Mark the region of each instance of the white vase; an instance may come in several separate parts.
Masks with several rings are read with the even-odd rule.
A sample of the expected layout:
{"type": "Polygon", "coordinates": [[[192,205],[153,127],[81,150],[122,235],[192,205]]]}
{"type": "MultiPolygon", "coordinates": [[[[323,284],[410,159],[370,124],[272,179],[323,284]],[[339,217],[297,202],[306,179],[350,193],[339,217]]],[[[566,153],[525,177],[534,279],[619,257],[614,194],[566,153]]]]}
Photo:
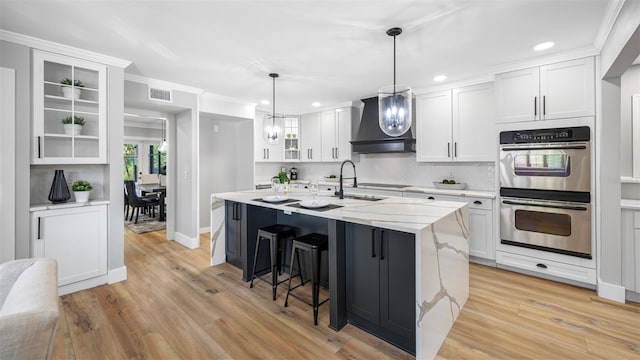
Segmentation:
{"type": "Polygon", "coordinates": [[[83,125],[75,124],[63,124],[64,130],[66,135],[75,135],[73,136],[81,135],[83,125]]]}
{"type": "Polygon", "coordinates": [[[75,200],[77,203],[81,203],[88,202],[89,199],[90,191],[73,191],[75,199],[75,200]]]}
{"type": "Polygon", "coordinates": [[[81,90],[80,88],[72,87],[62,87],[63,94],[65,98],[78,99],[79,99],[81,94],[81,90]]]}

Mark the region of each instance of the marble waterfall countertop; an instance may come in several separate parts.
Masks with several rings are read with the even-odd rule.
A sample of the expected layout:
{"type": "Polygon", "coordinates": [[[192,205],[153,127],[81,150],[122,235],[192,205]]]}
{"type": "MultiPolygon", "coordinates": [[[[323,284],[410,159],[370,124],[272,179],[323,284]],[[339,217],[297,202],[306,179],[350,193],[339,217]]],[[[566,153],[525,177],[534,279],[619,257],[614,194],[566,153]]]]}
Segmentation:
{"type": "MultiPolygon", "coordinates": [[[[226,213],[225,200],[273,209],[293,214],[297,213],[328,219],[329,237],[328,261],[329,265],[329,286],[330,296],[329,307],[330,327],[336,331],[347,322],[344,293],[346,275],[339,270],[344,268],[339,261],[345,261],[345,239],[337,234],[337,227],[334,220],[362,224],[415,234],[415,330],[416,342],[415,353],[417,359],[434,359],[469,296],[469,246],[468,215],[466,203],[459,202],[397,197],[385,197],[377,201],[357,199],[338,199],[329,191],[321,191],[317,198],[342,207],[323,211],[287,206],[291,204],[276,204],[255,200],[273,194],[271,189],[263,190],[211,194],[211,266],[225,262],[226,213]]],[[[305,188],[293,188],[288,194],[289,198],[303,201],[312,199],[305,188]]],[[[256,234],[247,234],[248,239],[256,234]]]]}
{"type": "MultiPolygon", "coordinates": [[[[459,202],[397,197],[371,196],[367,198],[382,198],[376,201],[348,198],[340,199],[330,191],[320,191],[317,200],[325,200],[330,204],[342,206],[338,208],[324,211],[317,211],[322,209],[310,209],[291,207],[289,203],[266,203],[262,201],[254,201],[269,195],[274,195],[273,190],[260,190],[212,194],[212,197],[280,210],[332,219],[413,233],[418,233],[433,223],[465,206],[467,204],[459,202]]],[[[300,201],[313,200],[307,189],[297,189],[293,188],[287,195],[290,199],[295,199],[300,201]]],[[[363,199],[368,197],[362,195],[363,199]]]]}

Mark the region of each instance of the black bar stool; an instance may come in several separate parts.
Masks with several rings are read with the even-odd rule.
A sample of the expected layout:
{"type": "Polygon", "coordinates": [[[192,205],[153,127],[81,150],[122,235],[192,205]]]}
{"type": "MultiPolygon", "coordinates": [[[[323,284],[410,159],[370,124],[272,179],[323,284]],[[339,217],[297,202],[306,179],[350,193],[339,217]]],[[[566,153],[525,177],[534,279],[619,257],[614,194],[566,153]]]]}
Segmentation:
{"type": "Polygon", "coordinates": [[[263,227],[258,229],[251,279],[250,288],[253,288],[253,280],[256,278],[268,282],[268,281],[256,275],[256,268],[261,240],[265,240],[269,241],[270,253],[270,268],[260,270],[257,272],[261,272],[270,269],[272,276],[271,282],[272,286],[273,299],[275,302],[277,286],[287,280],[286,279],[278,282],[278,273],[281,273],[281,262],[283,246],[283,240],[288,237],[292,238],[296,236],[295,232],[295,228],[286,225],[276,224],[271,226],[263,227]]]}
{"type": "MultiPolygon", "coordinates": [[[[319,303],[320,273],[320,258],[322,250],[328,250],[328,236],[316,233],[312,233],[293,240],[290,270],[287,294],[285,300],[284,306],[288,307],[288,298],[292,290],[304,285],[300,265],[299,254],[298,257],[298,270],[300,275],[301,283],[291,289],[291,279],[293,276],[293,266],[294,260],[298,251],[306,251],[310,256],[311,268],[312,294],[312,304],[307,304],[313,307],[314,315],[314,325],[317,325],[318,307],[330,299],[328,298],[319,303]]],[[[305,301],[294,294],[290,295],[303,301],[305,301]]]]}

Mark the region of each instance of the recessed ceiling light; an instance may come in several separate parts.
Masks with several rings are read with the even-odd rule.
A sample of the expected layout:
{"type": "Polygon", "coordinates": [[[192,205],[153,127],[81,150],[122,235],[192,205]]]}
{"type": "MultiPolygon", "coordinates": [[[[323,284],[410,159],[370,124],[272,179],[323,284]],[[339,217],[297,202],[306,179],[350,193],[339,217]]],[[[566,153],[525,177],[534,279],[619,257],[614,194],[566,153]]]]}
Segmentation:
{"type": "Polygon", "coordinates": [[[264,105],[269,105],[270,103],[270,101],[268,100],[261,100],[260,103],[264,105]]]}
{"type": "Polygon", "coordinates": [[[433,78],[434,81],[439,82],[443,81],[447,79],[447,76],[445,75],[438,75],[433,78]]]}
{"type": "Polygon", "coordinates": [[[534,51],[539,51],[546,50],[554,46],[554,42],[550,41],[546,42],[544,42],[536,45],[533,47],[534,51]]]}
{"type": "Polygon", "coordinates": [[[319,107],[321,104],[318,102],[312,102],[311,106],[312,105],[314,107],[319,107]]]}

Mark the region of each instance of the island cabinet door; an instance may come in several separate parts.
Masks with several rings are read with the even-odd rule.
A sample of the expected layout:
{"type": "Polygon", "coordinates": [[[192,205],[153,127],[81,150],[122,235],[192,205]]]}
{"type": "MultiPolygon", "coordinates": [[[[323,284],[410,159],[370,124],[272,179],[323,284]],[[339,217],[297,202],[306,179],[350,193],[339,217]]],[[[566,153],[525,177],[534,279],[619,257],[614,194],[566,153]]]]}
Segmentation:
{"type": "Polygon", "coordinates": [[[407,341],[403,347],[415,348],[415,326],[416,311],[415,304],[416,300],[415,289],[415,254],[414,235],[412,234],[388,230],[380,230],[381,245],[379,257],[380,261],[380,326],[398,335],[400,341],[407,341]]]}
{"type": "Polygon", "coordinates": [[[242,204],[230,201],[225,201],[226,221],[226,232],[225,236],[226,262],[231,264],[242,269],[243,262],[242,251],[241,247],[244,229],[242,225],[243,213],[242,204]]]}
{"type": "Polygon", "coordinates": [[[380,305],[379,284],[379,238],[377,234],[376,228],[368,226],[348,223],[346,227],[346,261],[347,311],[349,315],[354,315],[370,322],[374,325],[379,325],[379,309],[380,305]]]}

